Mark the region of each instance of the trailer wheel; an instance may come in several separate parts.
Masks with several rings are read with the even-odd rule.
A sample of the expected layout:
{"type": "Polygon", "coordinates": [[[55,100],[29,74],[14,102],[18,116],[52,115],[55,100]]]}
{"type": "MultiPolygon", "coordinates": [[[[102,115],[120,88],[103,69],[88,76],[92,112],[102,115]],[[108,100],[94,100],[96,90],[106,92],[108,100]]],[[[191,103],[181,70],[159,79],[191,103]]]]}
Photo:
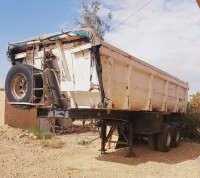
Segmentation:
{"type": "Polygon", "coordinates": [[[156,150],[154,151],[158,150],[157,141],[157,134],[150,134],[152,135],[148,135],[148,144],[151,150],[156,150]]]}
{"type": "Polygon", "coordinates": [[[172,131],[172,147],[174,148],[178,147],[179,143],[180,143],[181,135],[181,131],[180,124],[175,122],[173,122],[171,123],[172,131]]]}
{"type": "Polygon", "coordinates": [[[162,128],[162,129],[161,133],[158,134],[157,139],[158,150],[164,152],[166,152],[170,150],[172,141],[172,130],[170,125],[168,124],[164,124],[162,128]]]}
{"type": "MultiPolygon", "coordinates": [[[[32,90],[33,86],[32,71],[33,67],[32,66],[20,63],[13,66],[9,71],[6,78],[5,86],[5,90],[7,98],[9,102],[20,102],[29,103],[32,101],[32,97],[33,93],[32,90]]],[[[34,106],[27,105],[23,105],[19,104],[19,105],[14,104],[13,107],[17,109],[21,109],[24,110],[33,108],[34,106]]],[[[41,82],[34,82],[35,87],[36,86],[38,85],[39,86],[41,82]]]]}

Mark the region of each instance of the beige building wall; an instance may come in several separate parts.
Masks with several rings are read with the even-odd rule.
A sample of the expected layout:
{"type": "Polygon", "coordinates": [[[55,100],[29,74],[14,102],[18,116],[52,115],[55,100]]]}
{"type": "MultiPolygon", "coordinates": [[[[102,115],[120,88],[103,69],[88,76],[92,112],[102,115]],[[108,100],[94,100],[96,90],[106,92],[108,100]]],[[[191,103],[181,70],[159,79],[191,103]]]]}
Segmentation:
{"type": "Polygon", "coordinates": [[[4,91],[0,91],[0,126],[3,126],[5,122],[5,92],[4,91]]]}
{"type": "Polygon", "coordinates": [[[5,92],[4,91],[0,91],[0,126],[2,123],[2,125],[6,124],[12,127],[21,128],[38,128],[39,130],[39,119],[35,116],[37,116],[37,110],[35,109],[29,110],[31,111],[25,110],[17,110],[7,103],[7,100],[5,96],[5,92]]]}

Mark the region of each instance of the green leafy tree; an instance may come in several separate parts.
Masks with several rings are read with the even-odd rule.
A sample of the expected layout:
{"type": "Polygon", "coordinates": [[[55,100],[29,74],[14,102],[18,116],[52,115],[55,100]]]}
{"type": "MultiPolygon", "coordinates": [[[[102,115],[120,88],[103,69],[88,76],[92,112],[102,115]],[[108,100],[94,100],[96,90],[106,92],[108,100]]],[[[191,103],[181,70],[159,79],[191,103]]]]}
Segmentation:
{"type": "Polygon", "coordinates": [[[183,128],[182,132],[182,136],[194,140],[199,140],[200,142],[200,92],[197,92],[197,93],[190,96],[190,101],[188,103],[187,110],[187,114],[182,118],[182,122],[181,124],[183,128]]]}
{"type": "Polygon", "coordinates": [[[199,113],[200,115],[200,92],[196,92],[198,93],[192,95],[190,100],[188,104],[188,107],[190,111],[199,113]]]}
{"type": "Polygon", "coordinates": [[[82,14],[80,18],[82,20],[75,19],[75,25],[76,25],[82,28],[90,28],[94,29],[96,33],[101,40],[104,40],[103,36],[104,36],[106,31],[109,31],[110,27],[110,26],[108,23],[111,21],[112,17],[113,17],[111,12],[108,13],[106,19],[102,19],[98,14],[98,12],[100,8],[101,3],[100,0],[96,0],[92,2],[91,5],[88,5],[83,2],[82,3],[82,14]]]}

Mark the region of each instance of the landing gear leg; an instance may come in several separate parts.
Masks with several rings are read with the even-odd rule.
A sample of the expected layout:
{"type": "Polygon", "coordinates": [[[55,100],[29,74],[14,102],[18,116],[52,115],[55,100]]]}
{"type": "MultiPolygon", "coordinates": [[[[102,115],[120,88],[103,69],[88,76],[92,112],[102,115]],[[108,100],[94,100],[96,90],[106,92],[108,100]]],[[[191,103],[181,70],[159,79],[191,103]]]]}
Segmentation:
{"type": "Polygon", "coordinates": [[[127,155],[125,156],[130,157],[135,157],[135,154],[133,152],[133,123],[129,123],[128,126],[128,141],[129,151],[127,155]]]}
{"type": "Polygon", "coordinates": [[[106,151],[105,149],[106,139],[106,129],[107,125],[106,127],[106,122],[102,120],[101,123],[101,154],[105,154],[105,150],[106,151]]]}

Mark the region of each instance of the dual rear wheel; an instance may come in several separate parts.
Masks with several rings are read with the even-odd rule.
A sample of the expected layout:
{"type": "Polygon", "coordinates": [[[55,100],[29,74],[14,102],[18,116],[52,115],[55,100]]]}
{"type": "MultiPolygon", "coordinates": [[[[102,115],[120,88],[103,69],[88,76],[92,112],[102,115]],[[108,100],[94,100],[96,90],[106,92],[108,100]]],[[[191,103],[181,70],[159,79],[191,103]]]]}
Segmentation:
{"type": "Polygon", "coordinates": [[[153,150],[158,150],[163,152],[167,152],[168,151],[172,148],[178,147],[178,144],[179,146],[181,136],[180,131],[180,125],[178,123],[174,122],[173,122],[169,124],[165,123],[163,124],[162,131],[160,133],[156,134],[152,134],[148,136],[148,141],[149,147],[153,150]]]}

